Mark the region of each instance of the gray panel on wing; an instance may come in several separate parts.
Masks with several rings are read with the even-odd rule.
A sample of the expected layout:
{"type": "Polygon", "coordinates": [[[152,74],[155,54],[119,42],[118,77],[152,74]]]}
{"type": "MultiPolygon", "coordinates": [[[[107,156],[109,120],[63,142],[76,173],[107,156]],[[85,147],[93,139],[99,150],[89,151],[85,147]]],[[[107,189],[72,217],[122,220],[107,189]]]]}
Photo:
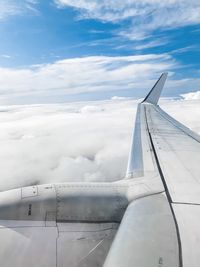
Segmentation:
{"type": "Polygon", "coordinates": [[[104,261],[114,237],[118,227],[118,224],[114,223],[101,223],[97,224],[87,223],[58,223],[58,231],[59,235],[57,241],[57,256],[58,260],[57,263],[57,267],[64,267],[68,266],[73,267],[100,267],[103,265],[104,261]]]}
{"type": "Polygon", "coordinates": [[[16,221],[6,221],[0,220],[0,238],[1,242],[0,247],[0,251],[1,267],[36,267],[64,267],[68,266],[73,267],[81,267],[85,266],[90,267],[101,267],[103,264],[118,227],[118,224],[114,223],[60,223],[56,226],[46,227],[44,222],[16,221]]]}

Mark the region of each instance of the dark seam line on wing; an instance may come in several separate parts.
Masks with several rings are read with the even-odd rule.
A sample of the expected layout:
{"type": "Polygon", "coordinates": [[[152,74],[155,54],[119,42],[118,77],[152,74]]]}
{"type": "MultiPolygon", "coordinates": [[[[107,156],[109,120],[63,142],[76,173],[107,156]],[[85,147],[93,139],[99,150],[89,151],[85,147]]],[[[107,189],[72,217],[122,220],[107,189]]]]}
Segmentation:
{"type": "Polygon", "coordinates": [[[116,223],[118,224],[122,221],[120,220],[107,220],[101,219],[103,220],[98,220],[98,218],[95,220],[91,219],[93,218],[86,220],[88,219],[79,219],[79,218],[75,220],[76,219],[70,219],[66,218],[68,219],[61,219],[57,220],[57,223],[67,223],[65,222],[72,223],[89,223],[93,224],[102,223],[116,223]]]}
{"type": "Polygon", "coordinates": [[[164,176],[162,172],[162,170],[160,166],[160,165],[156,152],[153,142],[151,134],[149,128],[148,124],[146,111],[146,107],[144,105],[144,111],[147,129],[147,130],[149,137],[152,148],[154,155],[158,170],[162,180],[165,190],[167,197],[170,203],[172,202],[171,196],[170,196],[168,188],[164,178],[164,176]]]}
{"type": "Polygon", "coordinates": [[[1,224],[0,231],[4,229],[5,231],[5,228],[13,229],[18,228],[55,228],[55,226],[44,226],[46,225],[40,226],[2,226],[1,224]]]}
{"type": "Polygon", "coordinates": [[[69,232],[70,234],[71,232],[76,233],[97,233],[106,231],[111,230],[116,230],[116,228],[111,227],[109,228],[98,230],[94,230],[88,231],[90,230],[84,231],[85,230],[80,231],[70,230],[66,230],[60,231],[59,229],[59,233],[64,233],[62,232],[67,233],[69,232]]]}
{"type": "Polygon", "coordinates": [[[144,106],[146,124],[147,126],[147,130],[150,140],[150,141],[155,158],[155,159],[159,173],[163,183],[166,193],[166,194],[169,204],[172,214],[172,215],[174,219],[177,236],[179,251],[179,259],[180,267],[183,267],[182,256],[182,248],[180,234],[176,217],[173,209],[172,204],[173,203],[167,186],[162,170],[157,156],[155,148],[153,142],[151,134],[149,130],[148,124],[146,111],[146,107],[144,106]]]}
{"type": "Polygon", "coordinates": [[[200,206],[200,204],[198,203],[194,203],[180,202],[172,202],[172,204],[176,204],[181,205],[179,204],[185,205],[189,205],[200,206]]]}

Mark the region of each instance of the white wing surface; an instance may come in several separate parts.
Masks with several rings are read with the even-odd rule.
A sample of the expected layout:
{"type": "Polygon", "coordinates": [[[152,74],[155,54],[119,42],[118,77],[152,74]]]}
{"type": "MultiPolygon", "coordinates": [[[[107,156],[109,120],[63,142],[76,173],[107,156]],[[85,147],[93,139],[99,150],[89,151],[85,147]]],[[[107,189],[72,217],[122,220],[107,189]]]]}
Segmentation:
{"type": "Polygon", "coordinates": [[[200,258],[200,229],[198,225],[198,222],[200,218],[200,138],[190,130],[172,118],[157,106],[153,104],[149,104],[144,102],[143,107],[147,126],[147,130],[153,150],[158,169],[170,204],[174,213],[174,218],[177,225],[177,229],[179,237],[180,255],[183,266],[199,266],[200,258]]]}
{"type": "MultiPolygon", "coordinates": [[[[111,250],[115,255],[119,255],[118,247],[124,253],[124,257],[129,257],[129,261],[124,266],[134,266],[131,262],[137,262],[136,266],[173,266],[196,267],[200,266],[200,229],[199,225],[200,215],[200,137],[164,112],[157,104],[162,89],[167,75],[163,74],[143,102],[139,104],[138,109],[132,147],[130,153],[129,162],[127,170],[127,179],[140,179],[145,176],[147,180],[154,176],[159,176],[162,181],[165,190],[166,200],[171,210],[163,221],[170,227],[169,216],[172,218],[171,227],[167,229],[161,219],[166,208],[165,204],[159,212],[160,205],[154,205],[154,210],[150,216],[148,216],[149,208],[141,215],[141,210],[147,208],[152,201],[152,195],[148,200],[148,205],[143,203],[138,220],[140,224],[136,225],[138,222],[134,215],[138,214],[138,209],[132,205],[132,211],[130,211],[131,205],[126,212],[111,250]],[[130,227],[141,234],[137,240],[130,227]],[[163,249],[163,245],[167,246],[171,237],[171,247],[163,249]],[[122,243],[127,245],[125,250],[118,244],[122,243]],[[130,253],[131,246],[136,252],[136,256],[134,252],[130,253]],[[123,233],[127,232],[129,228],[129,233],[125,237],[123,233]],[[174,228],[176,233],[176,238],[172,237],[174,233],[174,228]],[[152,215],[155,220],[151,225],[152,215]],[[160,232],[159,239],[156,235],[160,232]],[[123,224],[126,226],[126,230],[124,229],[123,224]],[[162,233],[159,231],[162,227],[162,233]],[[157,211],[157,215],[153,213],[157,211]],[[178,247],[177,251],[176,243],[178,247]]],[[[108,260],[108,266],[122,266],[122,263],[121,258],[115,258],[115,263],[110,253],[108,260]]],[[[159,202],[157,197],[155,204],[159,202]]],[[[144,201],[139,198],[138,202],[144,201]]]]}
{"type": "Polygon", "coordinates": [[[39,222],[30,223],[20,222],[12,222],[12,226],[6,222],[1,222],[0,231],[0,236],[1,240],[0,249],[1,267],[17,267],[30,266],[53,267],[58,266],[62,267],[67,266],[102,266],[103,263],[108,251],[114,235],[116,231],[116,226],[112,224],[75,224],[73,223],[57,224],[57,226],[46,226],[39,222]]]}

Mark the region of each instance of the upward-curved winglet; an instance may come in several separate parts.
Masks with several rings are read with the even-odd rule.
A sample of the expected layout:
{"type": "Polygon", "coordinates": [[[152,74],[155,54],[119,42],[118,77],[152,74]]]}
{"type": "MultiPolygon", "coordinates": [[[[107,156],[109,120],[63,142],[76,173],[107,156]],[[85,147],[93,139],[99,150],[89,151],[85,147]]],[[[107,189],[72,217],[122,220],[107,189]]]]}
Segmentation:
{"type": "Polygon", "coordinates": [[[146,97],[142,102],[143,104],[143,102],[147,102],[153,104],[157,104],[163,88],[166,80],[167,78],[168,73],[163,73],[153,87],[146,97]]]}

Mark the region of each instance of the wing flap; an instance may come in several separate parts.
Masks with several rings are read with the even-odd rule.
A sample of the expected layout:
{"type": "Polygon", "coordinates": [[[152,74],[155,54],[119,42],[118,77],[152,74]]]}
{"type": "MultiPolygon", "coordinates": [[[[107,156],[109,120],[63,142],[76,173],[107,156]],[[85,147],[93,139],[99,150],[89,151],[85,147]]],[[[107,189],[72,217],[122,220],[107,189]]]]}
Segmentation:
{"type": "Polygon", "coordinates": [[[177,204],[173,204],[173,207],[176,217],[179,228],[180,235],[182,248],[183,262],[183,266],[186,267],[199,267],[200,257],[199,248],[200,226],[199,228],[200,209],[200,205],[177,204]]]}
{"type": "Polygon", "coordinates": [[[176,229],[172,213],[167,199],[164,194],[160,194],[139,199],[131,203],[127,209],[107,257],[105,262],[104,267],[125,267],[140,266],[144,267],[167,266],[179,267],[179,249],[176,229]]]}

